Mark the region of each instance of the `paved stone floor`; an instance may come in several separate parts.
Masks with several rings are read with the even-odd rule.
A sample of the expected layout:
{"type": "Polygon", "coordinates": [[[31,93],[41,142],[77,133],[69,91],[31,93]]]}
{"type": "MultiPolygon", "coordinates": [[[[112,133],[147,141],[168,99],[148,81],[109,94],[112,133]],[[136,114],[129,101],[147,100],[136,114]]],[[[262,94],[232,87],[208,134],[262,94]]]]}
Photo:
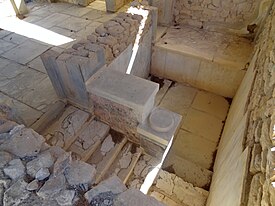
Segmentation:
{"type": "MultiPolygon", "coordinates": [[[[77,41],[93,32],[98,25],[114,17],[115,14],[110,13],[106,13],[105,5],[105,1],[95,1],[86,7],[82,7],[66,3],[28,3],[27,5],[30,11],[23,20],[16,19],[12,17],[1,18],[0,29],[0,103],[6,103],[16,110],[23,119],[28,127],[31,125],[47,110],[48,106],[52,104],[58,100],[39,55],[50,49],[60,52],[69,47],[77,41]]],[[[128,7],[123,7],[121,11],[126,10],[128,7]]]]}
{"type": "Polygon", "coordinates": [[[183,119],[181,127],[175,139],[167,159],[177,159],[174,157],[179,157],[195,164],[206,170],[212,170],[213,162],[214,164],[215,153],[227,114],[229,107],[229,102],[223,97],[191,87],[190,86],[176,83],[175,85],[168,87],[169,81],[161,90],[158,95],[156,103],[160,106],[182,115],[183,119]]]}

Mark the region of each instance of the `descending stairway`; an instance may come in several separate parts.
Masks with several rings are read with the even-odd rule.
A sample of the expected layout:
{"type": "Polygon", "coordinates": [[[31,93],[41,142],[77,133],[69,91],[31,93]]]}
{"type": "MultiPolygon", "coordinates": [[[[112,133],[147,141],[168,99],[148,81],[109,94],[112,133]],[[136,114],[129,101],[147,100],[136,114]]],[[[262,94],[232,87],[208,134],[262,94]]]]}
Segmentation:
{"type": "Polygon", "coordinates": [[[176,175],[165,171],[160,168],[160,164],[161,160],[143,153],[143,150],[137,145],[127,140],[127,137],[113,130],[106,124],[98,120],[92,115],[73,106],[67,106],[64,111],[41,133],[46,137],[48,144],[62,147],[64,150],[72,152],[72,157],[79,159],[96,166],[96,175],[95,184],[98,184],[114,174],[116,174],[128,188],[133,188],[140,189],[144,183],[147,176],[152,170],[156,168],[160,171],[148,193],[150,195],[169,206],[204,206],[208,195],[208,191],[197,187],[176,175]],[[194,203],[190,200],[197,199],[194,203]],[[182,199],[182,194],[185,197],[182,199]]]}

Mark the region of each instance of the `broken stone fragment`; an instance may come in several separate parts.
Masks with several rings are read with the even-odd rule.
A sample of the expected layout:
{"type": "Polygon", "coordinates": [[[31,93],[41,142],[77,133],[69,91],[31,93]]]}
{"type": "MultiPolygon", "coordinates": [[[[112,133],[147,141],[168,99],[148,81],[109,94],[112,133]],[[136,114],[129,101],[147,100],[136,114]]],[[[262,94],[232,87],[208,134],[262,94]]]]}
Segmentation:
{"type": "Polygon", "coordinates": [[[100,151],[101,149],[101,153],[104,155],[109,152],[113,147],[114,149],[115,143],[113,141],[112,136],[110,135],[108,135],[103,142],[100,151]]]}
{"type": "Polygon", "coordinates": [[[95,32],[99,34],[100,36],[104,36],[107,32],[107,29],[103,27],[105,26],[101,25],[95,29],[95,32]]]}
{"type": "Polygon", "coordinates": [[[59,174],[64,173],[65,170],[69,165],[72,160],[71,152],[67,153],[62,154],[59,158],[58,156],[58,158],[54,164],[53,174],[55,175],[59,174]]]}
{"type": "Polygon", "coordinates": [[[36,173],[35,178],[40,181],[41,181],[45,179],[50,176],[50,174],[49,169],[45,168],[42,168],[36,173]]]}
{"type": "Polygon", "coordinates": [[[115,195],[123,192],[127,189],[126,187],[119,178],[115,175],[103,181],[98,185],[87,192],[86,192],[84,196],[88,201],[89,203],[93,202],[93,200],[97,199],[98,195],[102,194],[103,193],[110,192],[115,195]]]}
{"type": "Polygon", "coordinates": [[[103,24],[105,28],[107,28],[108,30],[109,27],[120,26],[120,24],[112,20],[108,21],[103,24]]]}
{"type": "Polygon", "coordinates": [[[64,190],[57,196],[56,201],[57,201],[59,205],[64,206],[72,205],[74,197],[75,197],[75,191],[73,190],[64,190]]]}
{"type": "Polygon", "coordinates": [[[108,32],[110,35],[115,37],[124,32],[125,28],[120,25],[116,26],[110,27],[108,29],[108,32]]]}
{"type": "Polygon", "coordinates": [[[28,191],[33,191],[38,189],[39,187],[38,179],[37,181],[36,179],[34,180],[27,185],[26,188],[28,191]]]}
{"type": "Polygon", "coordinates": [[[97,41],[97,36],[94,34],[89,35],[87,36],[87,40],[88,40],[92,43],[96,43],[97,41]]]}
{"type": "Polygon", "coordinates": [[[35,177],[37,172],[42,168],[50,168],[54,163],[54,159],[50,152],[46,151],[46,152],[39,155],[38,157],[31,161],[26,164],[27,172],[27,174],[34,178],[35,177]]]}
{"type": "Polygon", "coordinates": [[[63,174],[59,174],[59,175],[51,177],[50,179],[45,182],[45,183],[40,189],[37,193],[38,196],[45,199],[47,198],[51,198],[57,194],[64,189],[65,189],[66,185],[66,180],[64,175],[63,174]]]}
{"type": "Polygon", "coordinates": [[[15,206],[19,205],[22,201],[23,200],[27,199],[30,195],[31,193],[25,189],[27,185],[27,183],[22,179],[20,179],[17,181],[6,190],[4,194],[4,198],[3,200],[4,206],[15,206]]]}
{"type": "Polygon", "coordinates": [[[123,170],[124,169],[128,168],[131,162],[132,158],[132,152],[131,154],[130,152],[126,154],[122,156],[122,157],[119,161],[120,166],[123,170]]]}
{"type": "Polygon", "coordinates": [[[0,168],[3,168],[8,162],[12,160],[12,155],[9,153],[4,151],[0,151],[0,168]]]}
{"type": "Polygon", "coordinates": [[[8,166],[4,168],[4,173],[13,180],[15,180],[19,178],[24,176],[25,174],[25,167],[20,159],[15,159],[10,161],[8,166]]]}
{"type": "Polygon", "coordinates": [[[100,37],[98,37],[98,42],[102,43],[103,44],[111,46],[111,47],[117,43],[117,39],[112,36],[108,35],[110,36],[100,37]]]}
{"type": "Polygon", "coordinates": [[[65,175],[68,182],[70,186],[82,188],[86,188],[90,186],[95,182],[95,178],[96,172],[95,166],[89,164],[79,160],[74,160],[76,161],[72,161],[68,167],[66,168],[65,175]]]}
{"type": "Polygon", "coordinates": [[[36,156],[39,152],[41,148],[42,143],[44,143],[45,139],[40,135],[33,130],[28,128],[26,128],[22,125],[20,125],[13,128],[10,133],[11,134],[11,138],[7,140],[0,145],[0,150],[4,150],[13,154],[21,158],[30,157],[36,156]]]}
{"type": "Polygon", "coordinates": [[[85,49],[89,51],[96,52],[99,50],[102,50],[103,49],[100,45],[91,43],[89,43],[85,45],[85,49]]]}

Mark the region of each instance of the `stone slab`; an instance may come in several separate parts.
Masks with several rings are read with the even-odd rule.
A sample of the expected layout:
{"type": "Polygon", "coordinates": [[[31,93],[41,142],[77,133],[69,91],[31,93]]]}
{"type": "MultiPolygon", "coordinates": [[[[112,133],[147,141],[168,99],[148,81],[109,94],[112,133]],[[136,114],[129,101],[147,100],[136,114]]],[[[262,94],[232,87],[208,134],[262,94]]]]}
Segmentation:
{"type": "Polygon", "coordinates": [[[158,84],[130,75],[115,71],[108,71],[102,73],[98,78],[90,82],[87,86],[88,92],[94,95],[104,98],[132,109],[137,117],[138,121],[141,122],[147,117],[153,106],[155,96],[158,90],[158,84]]]}
{"type": "Polygon", "coordinates": [[[196,164],[203,168],[208,169],[210,169],[212,165],[213,167],[214,161],[214,155],[216,151],[217,147],[217,144],[204,138],[191,133],[187,132],[183,130],[180,130],[175,139],[171,148],[176,155],[180,157],[196,164]]]}
{"type": "Polygon", "coordinates": [[[192,104],[192,108],[206,112],[221,119],[221,120],[225,120],[229,108],[229,104],[227,100],[223,97],[210,93],[202,91],[199,91],[196,96],[193,103],[192,104]]]}
{"type": "Polygon", "coordinates": [[[189,110],[185,120],[184,121],[181,128],[192,133],[200,136],[214,143],[216,143],[219,141],[223,126],[223,122],[219,119],[214,116],[208,114],[191,108],[189,110]]]}
{"type": "Polygon", "coordinates": [[[212,172],[193,163],[185,159],[178,156],[171,150],[170,150],[163,164],[162,168],[165,170],[173,171],[176,175],[183,179],[183,180],[192,184],[196,187],[205,188],[203,189],[208,189],[210,186],[211,181],[213,172],[212,172]]]}
{"type": "Polygon", "coordinates": [[[40,111],[36,110],[29,106],[10,97],[0,92],[0,102],[1,104],[5,104],[9,106],[15,110],[19,117],[20,116],[22,118],[26,126],[29,126],[33,124],[43,113],[40,111]]]}
{"type": "Polygon", "coordinates": [[[56,25],[62,28],[69,29],[67,30],[79,31],[89,24],[90,22],[88,20],[76,17],[70,16],[72,17],[70,17],[58,24],[56,25]]]}
{"type": "Polygon", "coordinates": [[[43,64],[43,63],[40,56],[37,57],[33,60],[28,63],[27,65],[32,68],[46,74],[47,73],[44,65],[43,64]]]}
{"type": "Polygon", "coordinates": [[[50,47],[32,40],[28,40],[23,43],[15,47],[7,52],[5,52],[2,56],[8,59],[12,60],[21,64],[25,64],[32,60],[44,52],[50,47]]]}
{"type": "Polygon", "coordinates": [[[8,42],[4,40],[0,39],[0,54],[1,54],[12,49],[12,48],[16,47],[16,44],[9,42],[8,42]]]}
{"type": "Polygon", "coordinates": [[[70,16],[65,14],[59,13],[54,13],[50,15],[45,18],[44,18],[41,20],[36,22],[35,24],[44,28],[50,28],[59,24],[60,23],[61,23],[70,17],[70,16]]]}
{"type": "Polygon", "coordinates": [[[159,106],[167,109],[171,111],[179,114],[183,116],[183,121],[190,107],[197,92],[198,91],[194,88],[180,84],[176,84],[175,86],[170,88],[162,100],[159,106]]]}

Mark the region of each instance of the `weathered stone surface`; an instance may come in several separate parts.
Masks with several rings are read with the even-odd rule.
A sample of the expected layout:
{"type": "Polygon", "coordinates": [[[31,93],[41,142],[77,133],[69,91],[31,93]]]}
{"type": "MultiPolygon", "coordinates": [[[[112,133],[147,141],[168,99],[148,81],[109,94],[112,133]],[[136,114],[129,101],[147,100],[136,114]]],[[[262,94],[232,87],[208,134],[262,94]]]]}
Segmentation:
{"type": "Polygon", "coordinates": [[[104,155],[110,151],[115,145],[115,144],[112,139],[112,136],[110,135],[109,134],[103,142],[101,147],[101,151],[103,155],[104,155]]]}
{"type": "Polygon", "coordinates": [[[95,166],[91,165],[81,161],[75,160],[76,161],[72,161],[68,168],[66,170],[65,175],[69,185],[74,186],[78,186],[82,187],[82,185],[86,188],[93,184],[95,180],[96,171],[95,166]]]}
{"type": "Polygon", "coordinates": [[[85,197],[92,206],[93,199],[95,202],[96,200],[98,195],[102,194],[102,192],[104,197],[104,193],[110,192],[111,194],[116,195],[123,192],[127,189],[126,187],[119,178],[115,175],[102,182],[98,185],[87,192],[85,193],[85,197]]]}
{"type": "Polygon", "coordinates": [[[13,180],[15,180],[19,178],[24,176],[25,174],[25,167],[20,159],[15,159],[11,160],[8,164],[8,166],[4,168],[4,173],[8,176],[13,180]]]}
{"type": "Polygon", "coordinates": [[[22,200],[26,199],[30,196],[30,192],[25,189],[27,185],[27,184],[23,179],[19,179],[18,181],[14,183],[11,187],[6,190],[4,194],[4,201],[3,199],[4,206],[16,206],[20,204],[22,200]]]}
{"type": "Polygon", "coordinates": [[[72,202],[75,196],[75,193],[77,193],[73,190],[65,190],[61,192],[56,199],[56,201],[57,201],[59,205],[63,206],[72,205],[72,202]]]}
{"type": "Polygon", "coordinates": [[[139,206],[142,202],[142,205],[147,206],[163,206],[165,205],[161,203],[156,200],[155,198],[145,195],[138,190],[132,189],[130,189],[126,191],[117,196],[114,201],[114,206],[130,206],[128,205],[135,206],[139,206]]]}
{"type": "Polygon", "coordinates": [[[72,160],[72,158],[71,153],[62,153],[57,159],[55,163],[54,162],[54,167],[53,172],[55,175],[59,174],[64,173],[65,169],[70,166],[69,165],[69,164],[72,160]]]}
{"type": "Polygon", "coordinates": [[[91,205],[109,206],[112,206],[114,201],[115,196],[112,192],[108,191],[110,192],[104,192],[100,193],[93,198],[91,199],[90,204],[91,205]]]}
{"type": "Polygon", "coordinates": [[[38,189],[39,187],[38,180],[33,180],[33,181],[29,183],[26,187],[27,190],[29,191],[33,191],[38,189]]]}
{"type": "Polygon", "coordinates": [[[40,189],[37,193],[38,196],[45,199],[51,198],[56,195],[65,188],[66,180],[64,175],[61,174],[55,177],[54,176],[52,177],[48,180],[45,183],[40,189]]]}
{"type": "Polygon", "coordinates": [[[31,129],[25,128],[24,126],[20,125],[21,126],[17,126],[9,133],[12,135],[10,139],[2,144],[0,145],[0,149],[2,149],[13,154],[22,158],[27,157],[31,157],[36,155],[39,153],[42,143],[45,141],[44,138],[31,129]]]}
{"type": "Polygon", "coordinates": [[[48,168],[42,168],[40,169],[39,169],[35,176],[36,179],[40,181],[45,179],[50,176],[50,173],[48,168]]]}
{"type": "Polygon", "coordinates": [[[50,168],[54,163],[54,159],[50,152],[46,152],[41,154],[38,157],[31,161],[26,164],[27,172],[31,177],[35,177],[37,172],[42,168],[50,168]]]}
{"type": "Polygon", "coordinates": [[[12,155],[9,153],[4,151],[0,151],[0,168],[3,168],[11,159],[12,161],[12,155]]]}

